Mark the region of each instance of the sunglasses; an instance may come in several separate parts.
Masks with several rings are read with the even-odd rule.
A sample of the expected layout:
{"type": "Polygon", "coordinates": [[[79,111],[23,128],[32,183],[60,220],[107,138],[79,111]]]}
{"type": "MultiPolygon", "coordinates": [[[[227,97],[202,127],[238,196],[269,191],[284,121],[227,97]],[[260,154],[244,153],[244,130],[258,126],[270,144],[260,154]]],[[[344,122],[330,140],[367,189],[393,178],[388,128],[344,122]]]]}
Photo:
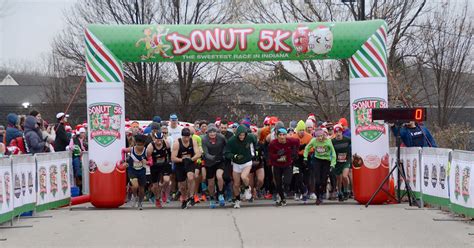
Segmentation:
{"type": "Polygon", "coordinates": [[[162,134],[168,134],[168,132],[162,132],[162,134]]]}

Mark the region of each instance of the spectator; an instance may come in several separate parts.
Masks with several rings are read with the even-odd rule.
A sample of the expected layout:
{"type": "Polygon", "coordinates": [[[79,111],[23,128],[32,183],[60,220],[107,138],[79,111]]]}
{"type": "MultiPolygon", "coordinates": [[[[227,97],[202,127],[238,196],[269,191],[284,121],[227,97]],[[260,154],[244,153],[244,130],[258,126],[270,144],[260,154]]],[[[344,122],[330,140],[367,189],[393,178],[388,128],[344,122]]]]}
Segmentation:
{"type": "Polygon", "coordinates": [[[73,155],[72,156],[73,174],[75,179],[75,183],[79,188],[81,193],[82,191],[82,163],[81,156],[82,158],[82,153],[88,150],[88,147],[86,131],[84,127],[81,127],[78,132],[78,133],[71,141],[70,147],[72,146],[73,155]]]}
{"type": "Polygon", "coordinates": [[[5,156],[6,150],[6,149],[4,144],[0,142],[0,158],[4,156],[5,156]]]}
{"type": "Polygon", "coordinates": [[[6,140],[5,144],[8,145],[10,144],[11,140],[15,139],[19,137],[22,137],[23,135],[22,131],[19,130],[17,125],[18,123],[18,115],[14,114],[15,113],[11,113],[7,115],[8,126],[7,127],[5,137],[6,135],[6,140]]]}
{"type": "Polygon", "coordinates": [[[4,144],[5,142],[5,127],[2,125],[0,125],[0,143],[4,144]]]}
{"type": "Polygon", "coordinates": [[[158,126],[158,131],[161,127],[161,117],[159,116],[154,116],[152,120],[152,123],[151,123],[144,129],[143,133],[146,135],[151,133],[152,129],[152,124],[154,124],[155,126],[154,125],[155,129],[157,124],[158,126]]]}
{"type": "Polygon", "coordinates": [[[46,147],[48,146],[48,143],[42,139],[40,130],[39,130],[36,118],[32,116],[28,116],[25,121],[25,141],[28,148],[28,153],[32,154],[44,152],[46,147]]]}
{"type": "Polygon", "coordinates": [[[62,111],[56,115],[56,117],[58,122],[55,126],[56,135],[55,139],[54,146],[55,151],[65,151],[67,146],[68,146],[70,140],[68,137],[67,132],[66,134],[65,124],[69,115],[65,115],[62,111]]]}
{"type": "Polygon", "coordinates": [[[434,139],[429,131],[424,125],[420,126],[417,122],[411,121],[400,129],[394,126],[393,125],[391,129],[395,137],[400,131],[400,136],[403,143],[406,147],[438,147],[434,139]]]}

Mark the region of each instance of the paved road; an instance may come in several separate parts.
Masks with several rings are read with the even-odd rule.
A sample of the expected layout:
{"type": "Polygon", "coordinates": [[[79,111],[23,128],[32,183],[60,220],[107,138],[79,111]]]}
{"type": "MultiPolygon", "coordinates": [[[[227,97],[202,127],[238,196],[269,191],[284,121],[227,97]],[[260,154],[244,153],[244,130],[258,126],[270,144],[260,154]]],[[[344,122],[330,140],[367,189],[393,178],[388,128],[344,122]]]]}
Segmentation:
{"type": "Polygon", "coordinates": [[[350,202],[342,204],[331,202],[321,206],[307,205],[291,202],[287,207],[277,208],[271,205],[271,201],[259,201],[250,206],[246,204],[241,209],[235,210],[231,208],[210,210],[204,206],[198,206],[193,209],[181,210],[176,203],[164,209],[158,210],[149,205],[142,211],[123,208],[114,210],[99,210],[91,209],[84,205],[75,208],[71,211],[64,209],[48,211],[38,215],[49,215],[53,218],[27,219],[21,220],[15,225],[33,225],[33,228],[27,228],[0,230],[0,238],[8,239],[0,242],[0,247],[187,247],[444,247],[474,247],[474,222],[456,221],[434,221],[433,218],[450,219],[453,215],[437,210],[406,210],[407,205],[370,206],[368,209],[350,202]]]}

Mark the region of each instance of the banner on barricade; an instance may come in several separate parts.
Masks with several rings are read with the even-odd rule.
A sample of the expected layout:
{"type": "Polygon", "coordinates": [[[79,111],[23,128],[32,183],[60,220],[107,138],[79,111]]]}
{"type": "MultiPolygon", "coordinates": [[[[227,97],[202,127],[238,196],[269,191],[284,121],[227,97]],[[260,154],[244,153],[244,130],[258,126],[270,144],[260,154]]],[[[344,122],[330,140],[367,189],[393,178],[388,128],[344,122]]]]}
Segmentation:
{"type": "Polygon", "coordinates": [[[71,184],[69,175],[70,171],[70,152],[55,152],[57,153],[36,154],[37,165],[38,187],[36,211],[42,211],[66,205],[70,203],[71,191],[70,193],[71,184]]]}
{"type": "Polygon", "coordinates": [[[12,174],[11,159],[8,157],[0,158],[0,224],[12,220],[14,208],[13,203],[13,191],[12,174]]]}
{"type": "MultiPolygon", "coordinates": [[[[407,182],[417,198],[421,197],[420,169],[419,153],[422,148],[416,147],[400,147],[400,160],[403,165],[407,181],[407,182]]],[[[396,156],[397,148],[392,147],[390,150],[390,168],[392,169],[396,164],[396,156]]],[[[400,190],[403,192],[407,189],[403,178],[401,176],[400,181],[400,190]]],[[[398,175],[398,170],[395,170],[392,176],[396,187],[399,184],[397,179],[398,175]]]]}
{"type": "Polygon", "coordinates": [[[36,205],[36,164],[35,157],[31,155],[20,155],[12,157],[12,181],[14,189],[13,193],[14,213],[15,216],[30,211],[34,210],[36,205]]]}
{"type": "Polygon", "coordinates": [[[448,149],[436,148],[423,148],[422,152],[421,163],[422,168],[421,183],[423,195],[423,200],[428,203],[440,206],[449,206],[450,203],[449,198],[448,181],[448,177],[449,155],[452,150],[448,149]]]}
{"type": "Polygon", "coordinates": [[[452,160],[450,169],[449,174],[449,183],[451,208],[453,212],[464,214],[470,217],[474,217],[474,201],[473,197],[474,187],[474,181],[470,179],[471,174],[474,169],[474,152],[455,150],[452,154],[452,160]]]}

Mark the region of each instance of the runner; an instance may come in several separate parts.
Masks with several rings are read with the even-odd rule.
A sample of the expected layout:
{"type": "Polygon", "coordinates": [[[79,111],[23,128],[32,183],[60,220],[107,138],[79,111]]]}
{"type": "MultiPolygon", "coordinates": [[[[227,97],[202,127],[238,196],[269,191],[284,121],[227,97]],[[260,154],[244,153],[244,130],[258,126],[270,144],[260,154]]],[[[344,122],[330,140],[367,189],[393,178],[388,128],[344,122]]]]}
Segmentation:
{"type": "MultiPolygon", "coordinates": [[[[224,157],[224,172],[223,176],[225,184],[225,199],[230,202],[232,202],[233,198],[232,189],[232,171],[233,171],[232,167],[231,160],[224,157]]],[[[225,136],[227,142],[234,136],[233,132],[229,131],[229,122],[226,120],[222,120],[220,123],[220,128],[221,134],[225,136]]]]}
{"type": "Polygon", "coordinates": [[[226,139],[222,134],[218,133],[218,129],[214,124],[210,124],[207,129],[207,135],[203,136],[202,140],[203,156],[205,163],[206,170],[207,174],[206,178],[207,178],[209,194],[210,198],[210,208],[215,208],[215,199],[219,199],[218,200],[221,207],[225,206],[224,191],[224,181],[223,177],[224,171],[224,150],[226,143],[226,139]],[[215,187],[215,180],[217,177],[217,198],[216,198],[215,187]]]}
{"type": "Polygon", "coordinates": [[[276,202],[276,206],[286,206],[286,202],[285,195],[288,191],[290,186],[293,173],[293,163],[297,150],[298,152],[299,143],[297,139],[289,137],[287,137],[287,130],[284,128],[279,128],[276,132],[277,138],[271,141],[269,145],[269,158],[270,164],[273,169],[273,175],[276,189],[280,197],[276,202]]]}
{"type": "Polygon", "coordinates": [[[172,144],[170,145],[173,145],[174,141],[181,137],[181,133],[183,129],[183,127],[178,125],[180,124],[179,123],[178,118],[176,114],[172,114],[171,113],[170,118],[168,129],[169,134],[168,134],[172,139],[172,144]]]}
{"type": "Polygon", "coordinates": [[[164,135],[160,132],[152,134],[153,141],[147,147],[147,157],[151,157],[152,161],[152,165],[150,168],[151,176],[152,190],[155,196],[155,206],[158,208],[162,208],[161,201],[162,199],[165,204],[168,198],[170,186],[171,165],[170,162],[170,146],[169,142],[164,139],[164,135]]]}
{"type": "MultiPolygon", "coordinates": [[[[207,190],[206,179],[206,170],[202,161],[201,157],[199,157],[196,162],[195,175],[195,187],[194,202],[196,203],[200,203],[200,201],[206,201],[206,196],[205,191],[207,190]],[[200,198],[198,194],[201,189],[200,194],[201,192],[201,196],[200,198]]],[[[197,135],[194,127],[186,127],[190,130],[192,137],[192,139],[196,141],[198,146],[197,146],[201,153],[202,155],[202,140],[201,136],[197,135]]]]}
{"type": "Polygon", "coordinates": [[[326,138],[323,130],[318,128],[314,132],[314,137],[311,141],[306,147],[304,153],[304,160],[307,164],[308,155],[312,147],[315,149],[314,157],[315,179],[315,183],[316,187],[315,189],[317,197],[316,205],[320,205],[322,203],[322,199],[323,195],[326,191],[326,187],[330,169],[330,167],[334,167],[336,163],[336,155],[334,148],[330,139],[326,138]]]}
{"type": "Polygon", "coordinates": [[[184,197],[181,208],[184,209],[195,204],[193,197],[195,193],[195,176],[196,162],[201,156],[201,152],[196,141],[191,138],[191,133],[189,128],[183,128],[181,134],[182,138],[178,138],[174,143],[172,147],[172,153],[171,157],[172,161],[176,164],[176,175],[178,186],[182,196],[184,197]],[[187,191],[185,190],[187,185],[187,191]]]}
{"type": "MultiPolygon", "coordinates": [[[[257,145],[256,154],[253,159],[252,162],[252,169],[251,169],[249,177],[250,181],[250,186],[252,189],[252,199],[249,201],[251,202],[259,196],[260,197],[264,196],[264,192],[259,192],[261,191],[264,184],[265,175],[264,168],[264,161],[262,149],[262,145],[258,143],[257,145]]],[[[257,137],[258,130],[253,125],[252,129],[252,133],[257,137]]]]}
{"type": "Polygon", "coordinates": [[[340,125],[335,125],[334,129],[336,136],[332,141],[335,151],[337,155],[337,162],[333,170],[337,178],[338,198],[339,201],[343,201],[348,199],[349,172],[351,161],[350,162],[351,154],[351,142],[350,138],[344,136],[343,133],[344,128],[340,125]]]}
{"type": "Polygon", "coordinates": [[[308,191],[307,187],[311,184],[309,183],[315,181],[309,179],[315,175],[311,173],[315,170],[310,171],[309,167],[304,161],[304,151],[307,144],[311,141],[312,137],[310,134],[305,131],[306,126],[304,121],[300,120],[297,124],[296,129],[295,128],[296,133],[291,137],[298,139],[300,143],[298,151],[298,157],[294,163],[293,174],[294,174],[296,187],[300,194],[295,193],[295,200],[299,200],[301,195],[303,202],[306,202],[308,197],[308,191]]]}
{"type": "Polygon", "coordinates": [[[233,182],[234,180],[233,191],[234,198],[233,200],[234,204],[234,208],[240,208],[240,193],[241,179],[245,187],[245,191],[244,195],[247,200],[250,200],[252,196],[251,191],[249,184],[249,174],[251,169],[252,163],[252,159],[255,155],[255,148],[257,144],[257,138],[252,134],[247,133],[247,128],[241,124],[236,131],[236,135],[230,139],[225,149],[225,156],[232,161],[233,169],[233,182]]]}
{"type": "Polygon", "coordinates": [[[130,153],[127,160],[127,166],[128,164],[127,172],[131,185],[131,189],[133,195],[131,199],[131,207],[136,207],[137,200],[138,198],[138,209],[141,210],[143,209],[143,199],[145,194],[146,176],[146,171],[145,167],[147,162],[147,158],[146,154],[145,145],[146,136],[139,134],[134,137],[135,143],[134,147],[124,148],[122,150],[122,162],[125,163],[125,155],[130,153]]]}

